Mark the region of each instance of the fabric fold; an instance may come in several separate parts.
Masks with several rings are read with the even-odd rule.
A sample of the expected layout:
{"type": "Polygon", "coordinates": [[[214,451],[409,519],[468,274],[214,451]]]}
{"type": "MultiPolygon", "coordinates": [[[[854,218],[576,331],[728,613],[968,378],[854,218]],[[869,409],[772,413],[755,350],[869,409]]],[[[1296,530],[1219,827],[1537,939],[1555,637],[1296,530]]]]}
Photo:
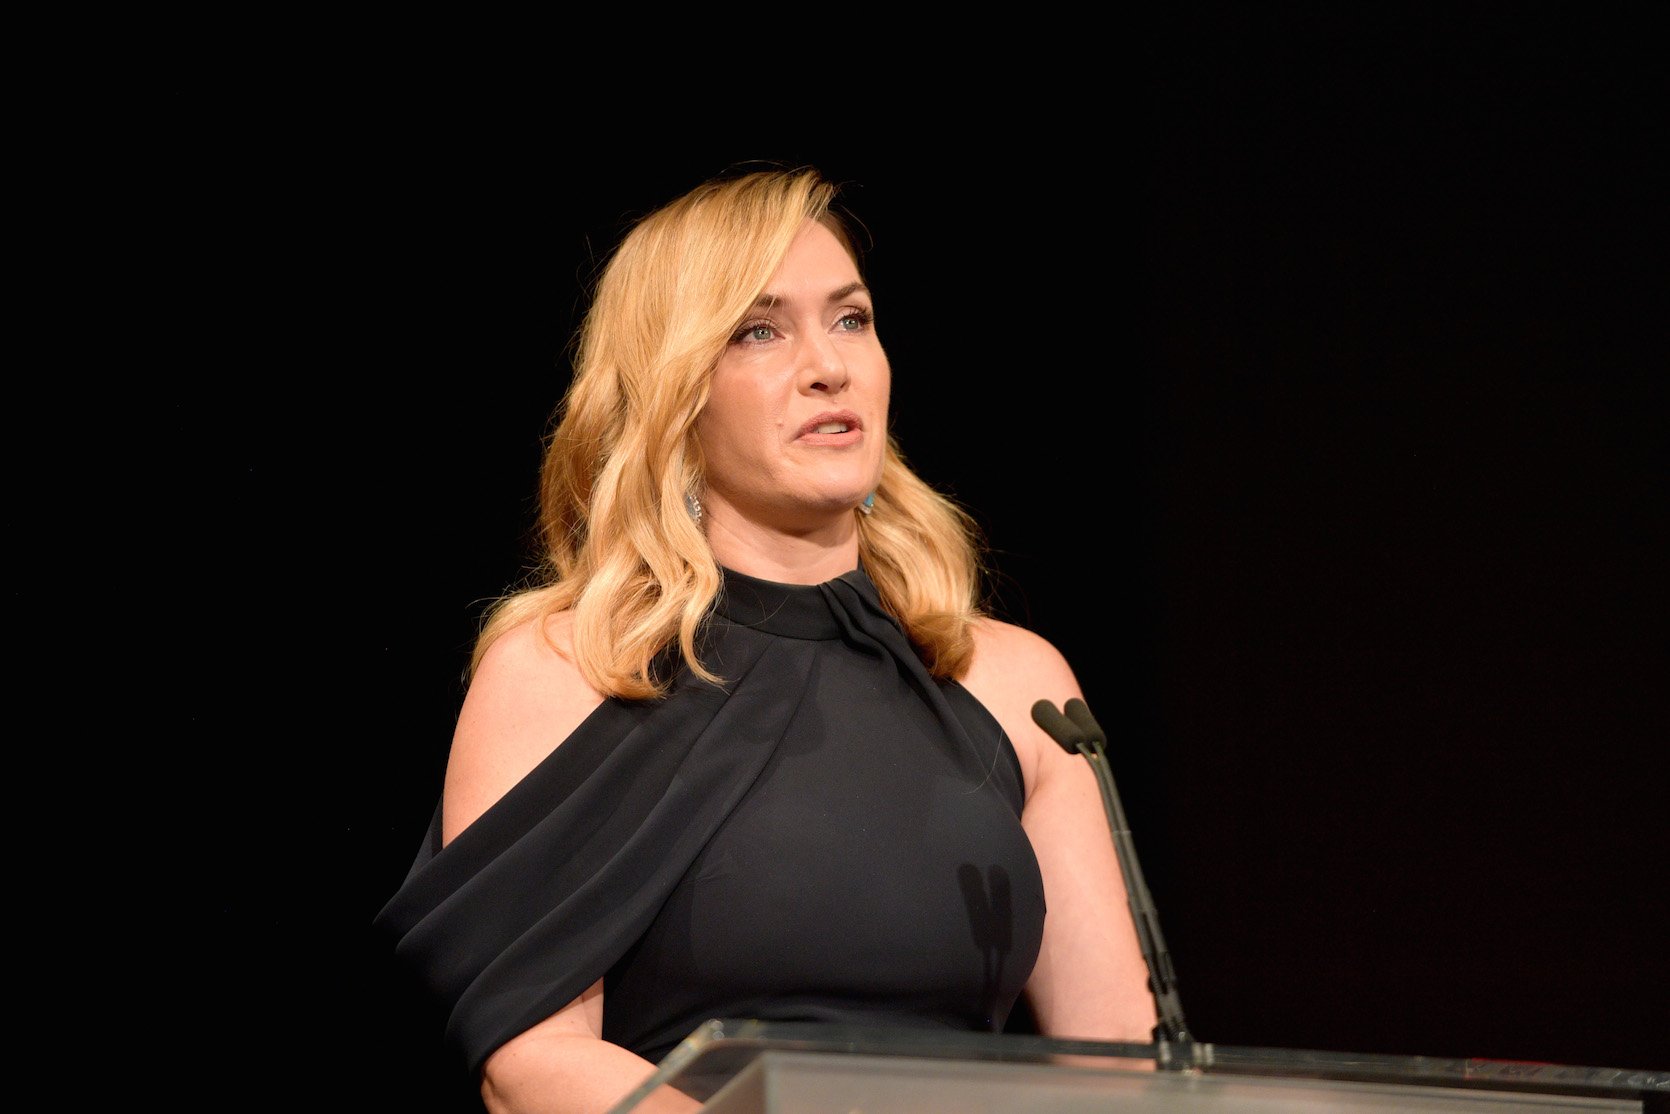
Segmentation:
{"type": "Polygon", "coordinates": [[[668,698],[648,704],[607,700],[524,779],[444,848],[440,847],[439,808],[406,881],[375,919],[379,928],[397,937],[396,956],[440,1002],[451,1004],[445,1039],[472,1073],[504,1042],[552,1014],[597,981],[647,925],[691,861],[764,766],[798,700],[809,659],[781,652],[772,655],[772,684],[744,685],[767,643],[730,636],[724,654],[734,695],[681,671],[668,698]]]}

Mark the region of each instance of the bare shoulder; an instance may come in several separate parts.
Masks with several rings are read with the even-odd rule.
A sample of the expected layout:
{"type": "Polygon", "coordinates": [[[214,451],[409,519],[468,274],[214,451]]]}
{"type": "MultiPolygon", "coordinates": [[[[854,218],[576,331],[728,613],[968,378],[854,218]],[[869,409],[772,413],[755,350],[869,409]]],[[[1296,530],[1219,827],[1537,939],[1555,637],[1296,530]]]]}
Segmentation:
{"type": "Polygon", "coordinates": [[[1063,654],[1049,641],[1031,630],[1000,620],[987,618],[975,623],[975,655],[964,685],[983,699],[987,693],[999,698],[1006,693],[1014,693],[1017,698],[1031,697],[1025,702],[1029,714],[1033,702],[1042,698],[1060,700],[1059,691],[1068,688],[1077,691],[1076,677],[1063,654]]]}
{"type": "Polygon", "coordinates": [[[554,750],[604,699],[585,679],[569,656],[571,617],[564,612],[546,620],[528,620],[508,630],[490,645],[472,678],[459,715],[449,756],[443,800],[443,840],[449,840],[471,823],[554,750]]]}
{"type": "Polygon", "coordinates": [[[1057,745],[1032,720],[1031,709],[1042,698],[1059,706],[1082,693],[1074,671],[1061,651],[1044,637],[1024,627],[988,617],[975,623],[975,653],[971,667],[961,683],[996,717],[1014,744],[1030,789],[1036,784],[1040,757],[1050,758],[1057,745]]]}

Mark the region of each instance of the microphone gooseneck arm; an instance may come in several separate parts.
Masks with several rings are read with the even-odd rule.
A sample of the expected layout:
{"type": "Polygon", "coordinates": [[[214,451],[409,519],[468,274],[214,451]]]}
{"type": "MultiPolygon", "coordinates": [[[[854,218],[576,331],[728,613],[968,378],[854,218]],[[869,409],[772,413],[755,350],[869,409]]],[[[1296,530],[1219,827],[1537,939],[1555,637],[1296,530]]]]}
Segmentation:
{"type": "Polygon", "coordinates": [[[1149,987],[1155,1001],[1158,1020],[1153,1032],[1161,1067],[1179,1069],[1195,1065],[1195,1043],[1185,1022],[1172,960],[1162,936],[1157,913],[1138,861],[1132,837],[1111,773],[1105,750],[1106,736],[1083,701],[1074,697],[1064,704],[1065,715],[1048,700],[1038,700],[1032,707],[1032,719],[1066,751],[1084,756],[1096,776],[1127,895],[1127,899],[1142,954],[1149,972],[1149,987]]]}

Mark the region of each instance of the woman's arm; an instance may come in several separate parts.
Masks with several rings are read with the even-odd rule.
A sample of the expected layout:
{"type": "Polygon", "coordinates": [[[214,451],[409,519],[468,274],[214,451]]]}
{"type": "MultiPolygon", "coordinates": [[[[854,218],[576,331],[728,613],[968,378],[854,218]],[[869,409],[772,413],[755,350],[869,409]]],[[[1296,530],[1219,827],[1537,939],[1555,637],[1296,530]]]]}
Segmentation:
{"type": "Polygon", "coordinates": [[[452,740],[445,777],[442,806],[442,842],[450,842],[552,752],[603,700],[602,694],[592,688],[572,661],[551,644],[568,649],[571,616],[564,612],[547,621],[551,640],[543,636],[536,620],[526,622],[503,633],[485,653],[466,692],[452,740]]]}
{"type": "Polygon", "coordinates": [[[963,684],[992,712],[1009,736],[1021,760],[1027,791],[1021,822],[1032,843],[1043,876],[1047,913],[1040,952],[1026,991],[1041,1032],[1056,1038],[1148,1042],[1157,1018],[1142,954],[1095,774],[1084,757],[1067,752],[1032,721],[1031,708],[1041,698],[1061,707],[1068,699],[1084,697],[1068,662],[1052,644],[1024,628],[988,619],[977,627],[975,660],[963,684]]]}
{"type": "MultiPolygon", "coordinates": [[[[624,1048],[601,1040],[603,987],[601,979],[574,1001],[551,1017],[507,1042],[486,1059],[480,1091],[487,1110],[492,1114],[598,1114],[609,1110],[654,1072],[654,1065],[624,1048]]],[[[648,1114],[686,1114],[699,1109],[700,1102],[665,1087],[633,1110],[648,1114]]]]}
{"type": "MultiPolygon", "coordinates": [[[[442,838],[449,843],[553,751],[604,699],[586,682],[570,659],[557,652],[530,622],[504,633],[485,654],[463,701],[448,760],[442,806],[442,838]]],[[[652,1074],[655,1066],[630,1051],[602,1040],[603,986],[600,980],[566,1007],[497,1048],[486,1060],[480,1082],[482,1098],[490,1114],[602,1114],[652,1074]]],[[[672,1091],[641,1107],[645,1114],[670,1114],[698,1109],[698,1103],[672,1091]]],[[[568,647],[569,617],[560,614],[549,626],[558,646],[568,647]]]]}

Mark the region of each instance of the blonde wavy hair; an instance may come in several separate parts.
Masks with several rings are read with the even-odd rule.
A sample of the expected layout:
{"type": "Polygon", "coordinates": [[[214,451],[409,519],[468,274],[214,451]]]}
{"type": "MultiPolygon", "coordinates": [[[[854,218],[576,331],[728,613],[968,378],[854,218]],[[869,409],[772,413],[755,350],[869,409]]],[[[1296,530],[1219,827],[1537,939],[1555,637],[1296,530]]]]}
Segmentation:
{"type": "MultiPolygon", "coordinates": [[[[484,617],[469,666],[472,673],[493,641],[512,626],[572,610],[572,658],[587,680],[606,696],[644,700],[665,694],[670,678],[655,662],[673,646],[697,676],[723,682],[697,659],[696,636],[721,587],[721,573],[704,535],[687,511],[685,497],[702,489],[702,459],[694,425],[707,400],[713,371],[736,326],[761,294],[806,218],[829,226],[860,262],[851,231],[835,207],[839,188],[812,168],[759,171],[708,181],[636,222],[607,262],[576,338],[573,376],[545,445],[540,490],[540,562],[528,584],[494,601],[484,617]]],[[[983,565],[978,526],[969,514],[912,472],[890,432],[872,515],[857,515],[860,561],[931,673],[948,679],[963,676],[974,653],[971,624],[983,614],[983,565]]]]}

